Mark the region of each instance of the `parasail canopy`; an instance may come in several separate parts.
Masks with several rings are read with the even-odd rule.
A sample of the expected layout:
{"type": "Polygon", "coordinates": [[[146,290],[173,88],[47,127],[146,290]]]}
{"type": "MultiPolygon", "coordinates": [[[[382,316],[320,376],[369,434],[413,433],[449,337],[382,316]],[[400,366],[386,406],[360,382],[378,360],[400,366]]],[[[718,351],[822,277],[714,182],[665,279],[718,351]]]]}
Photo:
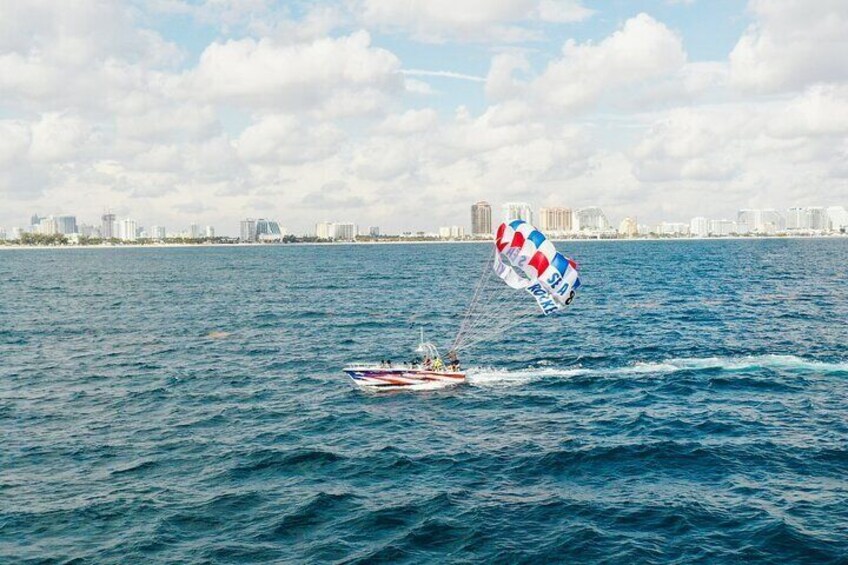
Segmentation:
{"type": "Polygon", "coordinates": [[[515,289],[525,289],[533,296],[544,314],[549,315],[558,313],[572,302],[580,282],[576,263],[557,252],[552,242],[542,233],[524,220],[516,220],[500,225],[496,233],[495,246],[494,271],[506,284],[515,289]]]}
{"type": "Polygon", "coordinates": [[[558,252],[552,242],[540,231],[524,220],[515,220],[500,225],[495,234],[494,250],[475,289],[474,295],[464,317],[451,349],[457,351],[493,338],[533,317],[547,317],[561,314],[574,300],[576,291],[581,285],[576,263],[558,252]]]}

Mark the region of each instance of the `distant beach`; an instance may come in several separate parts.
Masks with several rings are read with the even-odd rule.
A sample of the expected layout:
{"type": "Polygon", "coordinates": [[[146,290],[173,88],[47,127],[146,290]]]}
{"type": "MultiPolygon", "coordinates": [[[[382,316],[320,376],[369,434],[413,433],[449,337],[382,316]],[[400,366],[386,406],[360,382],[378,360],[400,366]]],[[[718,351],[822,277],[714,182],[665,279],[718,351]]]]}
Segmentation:
{"type": "MultiPolygon", "coordinates": [[[[251,243],[175,243],[100,245],[59,245],[47,246],[6,244],[0,246],[0,250],[22,250],[83,249],[115,250],[124,249],[203,248],[253,248],[297,246],[341,246],[386,245],[416,245],[491,244],[491,240],[398,240],[376,241],[296,242],[251,243]]],[[[832,234],[828,235],[794,235],[748,236],[700,237],[664,237],[604,238],[551,238],[552,241],[569,243],[578,242],[676,242],[731,241],[744,240],[757,241],[780,240],[815,240],[848,239],[848,234],[832,234]]]]}

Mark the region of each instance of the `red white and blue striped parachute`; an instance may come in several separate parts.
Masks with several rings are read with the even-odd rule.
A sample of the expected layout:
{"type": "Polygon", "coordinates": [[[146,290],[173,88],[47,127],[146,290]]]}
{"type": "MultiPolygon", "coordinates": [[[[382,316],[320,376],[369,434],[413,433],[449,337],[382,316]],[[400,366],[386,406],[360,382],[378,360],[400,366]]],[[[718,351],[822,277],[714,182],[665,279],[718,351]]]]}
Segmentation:
{"type": "Polygon", "coordinates": [[[494,251],[477,285],[451,350],[458,351],[478,343],[492,339],[515,327],[525,324],[529,318],[554,316],[562,313],[574,300],[576,291],[581,284],[576,263],[558,252],[552,242],[541,232],[526,221],[515,220],[500,225],[495,234],[494,251]]]}
{"type": "Polygon", "coordinates": [[[557,252],[552,242],[542,233],[524,220],[516,220],[500,225],[496,233],[495,245],[496,250],[493,268],[496,274],[509,286],[515,289],[525,289],[536,298],[537,303],[545,315],[556,314],[571,303],[580,284],[576,263],[557,252]]]}

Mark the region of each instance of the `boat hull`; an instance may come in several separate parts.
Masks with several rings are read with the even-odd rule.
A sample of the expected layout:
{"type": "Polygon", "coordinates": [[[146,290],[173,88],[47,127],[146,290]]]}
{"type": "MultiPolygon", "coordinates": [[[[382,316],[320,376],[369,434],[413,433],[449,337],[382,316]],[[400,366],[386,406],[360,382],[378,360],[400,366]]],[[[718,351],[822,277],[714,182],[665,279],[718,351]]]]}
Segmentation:
{"type": "Polygon", "coordinates": [[[344,371],[358,386],[371,389],[426,388],[430,386],[448,386],[463,383],[466,377],[464,373],[459,372],[424,370],[426,369],[367,367],[345,367],[344,371]]]}

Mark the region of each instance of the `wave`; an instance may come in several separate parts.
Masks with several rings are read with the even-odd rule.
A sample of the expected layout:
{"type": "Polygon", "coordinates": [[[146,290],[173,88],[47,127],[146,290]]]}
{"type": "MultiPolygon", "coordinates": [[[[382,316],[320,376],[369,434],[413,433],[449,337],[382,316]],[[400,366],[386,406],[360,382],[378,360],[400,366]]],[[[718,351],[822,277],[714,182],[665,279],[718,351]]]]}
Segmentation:
{"type": "Polygon", "coordinates": [[[640,375],[665,375],[684,371],[693,372],[703,371],[736,372],[762,369],[799,374],[821,374],[848,373],[848,361],[838,362],[828,362],[806,359],[791,355],[776,355],[771,354],[755,356],[691,358],[675,358],[657,362],[640,362],[621,367],[597,368],[585,368],[581,367],[561,368],[546,367],[515,370],[508,370],[480,367],[468,368],[467,382],[476,386],[518,386],[541,379],[587,377],[597,377],[601,378],[640,375]]]}

